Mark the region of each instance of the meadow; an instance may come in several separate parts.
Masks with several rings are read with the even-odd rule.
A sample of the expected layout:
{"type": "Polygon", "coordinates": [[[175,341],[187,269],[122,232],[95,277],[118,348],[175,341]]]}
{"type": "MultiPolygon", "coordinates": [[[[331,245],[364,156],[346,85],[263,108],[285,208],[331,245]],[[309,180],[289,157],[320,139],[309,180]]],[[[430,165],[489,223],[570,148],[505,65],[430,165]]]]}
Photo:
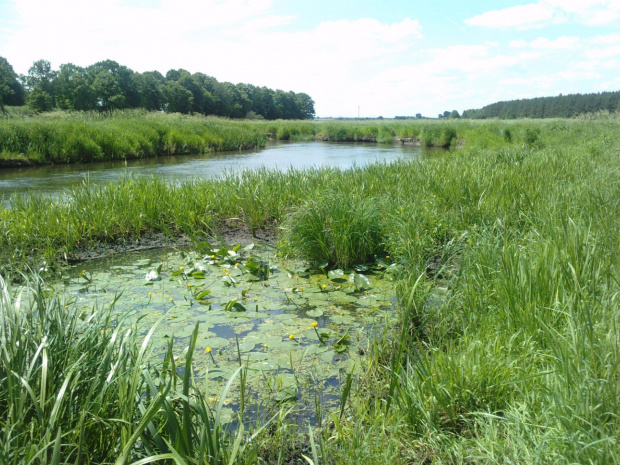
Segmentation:
{"type": "Polygon", "coordinates": [[[574,119],[419,122],[408,123],[260,122],[237,123],[259,137],[320,138],[331,130],[334,138],[381,141],[381,134],[428,141],[449,139],[455,148],[419,161],[380,163],[344,171],[326,168],[286,172],[259,170],[170,186],[156,179],[126,181],[101,187],[81,186],[62,201],[36,196],[11,200],[11,209],[0,210],[1,296],[0,412],[3,431],[0,441],[2,463],[310,463],[349,464],[364,459],[365,463],[620,463],[620,387],[619,312],[620,118],[612,113],[574,119]],[[146,338],[101,308],[87,315],[72,313],[62,295],[50,295],[44,282],[27,268],[46,271],[49,281],[62,272],[63,257],[102,242],[113,243],[162,231],[174,238],[184,234],[199,241],[234,223],[255,232],[266,228],[277,232],[279,254],[346,270],[390,256],[401,267],[394,291],[399,303],[398,322],[375,339],[360,368],[363,374],[347,381],[339,410],[327,413],[320,427],[301,426],[287,419],[288,405],[271,421],[229,431],[219,422],[223,401],[232,384],[244,384],[244,366],[223,389],[220,401],[211,407],[191,369],[198,329],[181,357],[175,358],[172,345],[165,355],[151,353],[146,338]],[[20,294],[18,282],[27,283],[32,291],[20,294]]]}

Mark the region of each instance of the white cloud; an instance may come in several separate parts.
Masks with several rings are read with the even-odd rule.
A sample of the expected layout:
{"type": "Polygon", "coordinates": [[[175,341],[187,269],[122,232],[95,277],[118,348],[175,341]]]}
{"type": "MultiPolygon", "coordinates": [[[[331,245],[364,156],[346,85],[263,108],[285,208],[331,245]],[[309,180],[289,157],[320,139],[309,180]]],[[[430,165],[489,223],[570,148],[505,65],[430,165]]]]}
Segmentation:
{"type": "Polygon", "coordinates": [[[472,26],[478,26],[492,28],[521,28],[534,26],[544,22],[558,22],[562,17],[558,17],[555,9],[542,3],[533,4],[519,5],[500,10],[495,10],[489,11],[465,20],[465,23],[472,26]]]}
{"type": "Polygon", "coordinates": [[[572,23],[578,23],[590,26],[598,26],[612,23],[620,18],[620,1],[616,0],[539,0],[538,2],[515,6],[503,9],[489,11],[465,20],[466,25],[502,29],[508,29],[512,28],[523,29],[542,27],[549,24],[572,23]]]}
{"type": "Polygon", "coordinates": [[[528,46],[528,44],[526,41],[520,40],[514,40],[509,42],[509,46],[512,48],[524,48],[528,46]]]}
{"type": "Polygon", "coordinates": [[[580,39],[579,37],[560,37],[554,40],[550,40],[544,37],[541,37],[534,40],[529,44],[531,48],[535,49],[550,50],[567,50],[574,49],[577,44],[579,43],[580,39]]]}
{"type": "Polygon", "coordinates": [[[549,89],[556,88],[560,85],[569,82],[577,82],[587,80],[600,78],[600,74],[590,71],[589,72],[583,71],[563,71],[555,73],[519,78],[514,78],[500,79],[500,84],[525,86],[549,89]]]}

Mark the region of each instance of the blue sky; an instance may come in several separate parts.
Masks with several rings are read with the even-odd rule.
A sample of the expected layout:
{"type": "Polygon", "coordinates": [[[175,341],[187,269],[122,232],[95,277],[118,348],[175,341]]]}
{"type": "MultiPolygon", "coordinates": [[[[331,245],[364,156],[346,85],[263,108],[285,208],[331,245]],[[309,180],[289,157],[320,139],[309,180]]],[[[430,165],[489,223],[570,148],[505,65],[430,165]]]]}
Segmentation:
{"type": "Polygon", "coordinates": [[[620,0],[545,0],[486,2],[479,1],[319,0],[0,0],[0,56],[5,57],[18,73],[25,73],[36,59],[48,59],[54,68],[65,62],[84,66],[110,58],[137,71],[181,69],[203,72],[224,81],[240,82],[307,93],[313,97],[318,116],[357,116],[359,106],[360,116],[433,115],[446,111],[477,108],[496,101],[552,95],[620,90],[620,0]]]}

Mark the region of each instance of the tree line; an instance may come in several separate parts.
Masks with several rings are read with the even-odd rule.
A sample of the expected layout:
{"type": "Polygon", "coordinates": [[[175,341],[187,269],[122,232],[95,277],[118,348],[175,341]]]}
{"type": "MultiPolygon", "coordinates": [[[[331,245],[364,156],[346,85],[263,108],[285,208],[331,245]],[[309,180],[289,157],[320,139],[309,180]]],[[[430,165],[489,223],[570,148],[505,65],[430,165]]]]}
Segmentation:
{"type": "Polygon", "coordinates": [[[158,111],[214,115],[233,118],[296,119],[312,119],[315,115],[314,102],[308,94],[282,91],[242,83],[218,82],[215,78],[199,72],[192,74],[184,69],[170,70],[164,75],[157,71],[138,73],[112,60],[101,61],[85,68],[72,64],[62,64],[58,70],[53,70],[49,61],[41,60],[34,62],[27,75],[17,75],[6,59],[0,56],[0,111],[5,105],[12,106],[27,105],[37,113],[56,109],[82,111],[107,111],[132,108],[143,108],[150,111],[158,111]]]}
{"type": "Polygon", "coordinates": [[[548,118],[559,117],[568,118],[587,113],[594,113],[600,111],[620,112],[620,91],[607,92],[584,94],[573,94],[550,97],[542,97],[509,101],[502,101],[491,104],[479,109],[464,110],[462,117],[475,119],[496,118],[506,119],[523,118],[548,118]]]}

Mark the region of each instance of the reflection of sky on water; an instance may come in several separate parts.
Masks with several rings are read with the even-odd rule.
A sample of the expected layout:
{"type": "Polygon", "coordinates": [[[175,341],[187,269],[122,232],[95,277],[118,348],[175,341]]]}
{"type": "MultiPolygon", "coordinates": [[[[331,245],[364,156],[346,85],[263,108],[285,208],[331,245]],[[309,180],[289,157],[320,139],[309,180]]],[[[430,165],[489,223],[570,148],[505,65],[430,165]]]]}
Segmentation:
{"type": "Polygon", "coordinates": [[[4,206],[8,205],[6,199],[13,194],[45,193],[58,198],[66,191],[88,180],[92,184],[100,185],[116,181],[128,176],[137,177],[148,177],[153,176],[172,181],[188,179],[211,178],[219,176],[226,172],[235,172],[245,169],[267,168],[287,170],[291,167],[300,169],[313,167],[328,166],[345,169],[355,165],[360,166],[377,161],[389,162],[401,158],[414,158],[420,155],[421,148],[407,145],[388,146],[370,143],[350,144],[346,143],[306,142],[286,143],[273,141],[264,149],[256,151],[234,152],[200,155],[188,155],[124,161],[104,162],[81,165],[58,165],[30,168],[5,169],[0,171],[0,196],[5,198],[4,206]]]}

